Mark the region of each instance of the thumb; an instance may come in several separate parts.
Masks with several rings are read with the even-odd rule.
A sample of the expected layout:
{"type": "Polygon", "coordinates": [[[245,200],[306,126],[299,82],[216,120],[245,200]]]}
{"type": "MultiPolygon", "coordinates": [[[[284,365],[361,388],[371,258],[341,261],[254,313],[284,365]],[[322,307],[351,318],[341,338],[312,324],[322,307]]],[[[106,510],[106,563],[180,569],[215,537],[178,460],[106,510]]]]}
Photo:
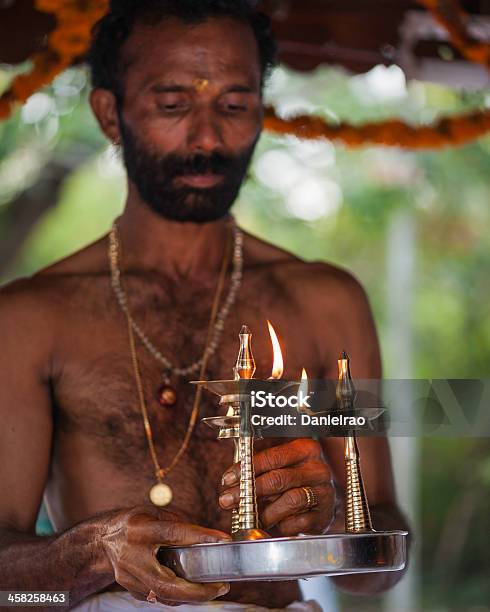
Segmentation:
{"type": "Polygon", "coordinates": [[[158,532],[156,540],[160,542],[162,546],[169,545],[187,545],[209,543],[214,543],[232,540],[231,536],[222,531],[205,528],[200,526],[182,522],[172,522],[165,523],[160,522],[158,526],[158,532]]]}

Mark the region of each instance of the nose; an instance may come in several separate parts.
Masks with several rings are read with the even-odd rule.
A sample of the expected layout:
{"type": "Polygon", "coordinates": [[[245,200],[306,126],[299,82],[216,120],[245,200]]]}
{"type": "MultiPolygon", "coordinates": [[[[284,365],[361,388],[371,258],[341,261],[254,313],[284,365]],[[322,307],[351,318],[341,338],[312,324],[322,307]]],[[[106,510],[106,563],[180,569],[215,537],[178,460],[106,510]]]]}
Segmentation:
{"type": "Polygon", "coordinates": [[[188,138],[189,148],[195,153],[199,152],[210,153],[220,150],[223,146],[223,142],[221,130],[218,119],[214,114],[212,110],[208,109],[202,109],[196,113],[190,126],[188,138]]]}

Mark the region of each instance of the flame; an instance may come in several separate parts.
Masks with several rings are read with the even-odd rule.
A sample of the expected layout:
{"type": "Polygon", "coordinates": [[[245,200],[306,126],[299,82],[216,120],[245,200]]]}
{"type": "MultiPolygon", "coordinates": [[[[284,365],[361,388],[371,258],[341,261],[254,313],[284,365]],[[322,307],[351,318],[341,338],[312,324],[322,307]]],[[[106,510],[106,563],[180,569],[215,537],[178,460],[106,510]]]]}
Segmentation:
{"type": "Polygon", "coordinates": [[[280,345],[278,340],[277,335],[273,327],[269,321],[267,321],[270,335],[273,347],[273,365],[271,377],[273,379],[279,379],[282,377],[284,369],[282,353],[280,345]]]}
{"type": "MultiPolygon", "coordinates": [[[[308,376],[306,371],[303,367],[301,377],[301,381],[298,390],[298,397],[300,397],[302,391],[302,396],[305,397],[308,395],[308,376]]],[[[298,407],[299,409],[303,408],[302,404],[298,402],[298,407]]]]}

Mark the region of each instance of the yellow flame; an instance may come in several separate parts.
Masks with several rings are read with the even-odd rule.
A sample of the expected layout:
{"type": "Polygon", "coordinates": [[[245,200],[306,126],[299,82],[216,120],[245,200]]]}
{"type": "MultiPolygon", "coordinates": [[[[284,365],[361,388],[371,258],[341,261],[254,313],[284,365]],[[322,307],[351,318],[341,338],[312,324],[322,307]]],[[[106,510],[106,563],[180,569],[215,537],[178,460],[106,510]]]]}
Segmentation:
{"type": "MultiPolygon", "coordinates": [[[[308,376],[306,371],[303,367],[301,377],[301,381],[298,390],[298,397],[301,397],[301,391],[304,398],[308,395],[308,376]]],[[[299,403],[298,406],[300,409],[303,407],[301,403],[299,403]]]]}
{"type": "Polygon", "coordinates": [[[273,365],[271,377],[273,379],[279,379],[282,377],[284,369],[282,353],[280,345],[278,340],[277,335],[273,327],[269,321],[267,321],[270,335],[273,347],[273,365]]]}

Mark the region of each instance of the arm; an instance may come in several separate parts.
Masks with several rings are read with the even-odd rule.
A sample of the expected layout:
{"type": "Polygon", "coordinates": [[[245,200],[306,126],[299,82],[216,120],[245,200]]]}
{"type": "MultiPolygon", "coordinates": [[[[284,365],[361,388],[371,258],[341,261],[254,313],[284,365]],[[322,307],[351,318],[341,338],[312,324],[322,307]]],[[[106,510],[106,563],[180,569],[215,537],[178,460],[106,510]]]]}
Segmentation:
{"type": "MultiPolygon", "coordinates": [[[[161,545],[184,545],[222,541],[230,538],[224,533],[184,523],[179,517],[170,512],[151,507],[137,507],[132,509],[108,512],[83,522],[62,534],[54,537],[38,537],[31,533],[21,532],[4,525],[0,528],[0,563],[2,570],[0,581],[0,590],[17,590],[70,591],[69,604],[62,609],[67,610],[89,596],[116,582],[128,590],[138,600],[144,601],[152,589],[160,602],[169,605],[187,602],[204,603],[228,593],[229,585],[220,583],[196,584],[177,577],[171,570],[159,564],[156,555],[161,545]]],[[[45,607],[44,610],[60,610],[60,607],[45,607]]]]}
{"type": "Polygon", "coordinates": [[[68,609],[86,597],[100,590],[114,582],[114,575],[102,548],[99,543],[105,531],[104,521],[99,518],[83,523],[58,536],[52,537],[37,537],[32,530],[23,530],[3,522],[0,528],[0,563],[2,570],[0,581],[0,590],[23,590],[70,591],[70,603],[63,609],[68,609]]]}
{"type": "Polygon", "coordinates": [[[46,365],[49,361],[50,341],[46,333],[46,321],[41,322],[40,305],[24,291],[9,288],[0,294],[0,335],[2,339],[2,350],[0,354],[0,417],[2,424],[0,431],[0,489],[9,493],[2,496],[0,504],[0,590],[69,590],[73,592],[72,603],[113,582],[109,569],[95,543],[101,534],[101,525],[95,522],[85,524],[57,537],[36,537],[35,524],[48,473],[52,434],[52,423],[48,379],[49,374],[46,365]]]}
{"type": "Polygon", "coordinates": [[[92,518],[53,538],[35,536],[35,523],[48,474],[53,426],[51,415],[49,386],[52,349],[51,343],[56,334],[43,300],[31,297],[32,292],[9,289],[0,292],[0,336],[3,340],[0,355],[0,467],[0,490],[7,493],[0,498],[0,590],[57,590],[70,591],[69,608],[115,581],[143,600],[152,588],[161,602],[208,601],[227,592],[227,585],[218,584],[198,585],[179,579],[168,569],[158,563],[156,553],[160,544],[208,542],[226,539],[226,534],[186,524],[172,513],[144,507],[112,511],[92,518]]]}

